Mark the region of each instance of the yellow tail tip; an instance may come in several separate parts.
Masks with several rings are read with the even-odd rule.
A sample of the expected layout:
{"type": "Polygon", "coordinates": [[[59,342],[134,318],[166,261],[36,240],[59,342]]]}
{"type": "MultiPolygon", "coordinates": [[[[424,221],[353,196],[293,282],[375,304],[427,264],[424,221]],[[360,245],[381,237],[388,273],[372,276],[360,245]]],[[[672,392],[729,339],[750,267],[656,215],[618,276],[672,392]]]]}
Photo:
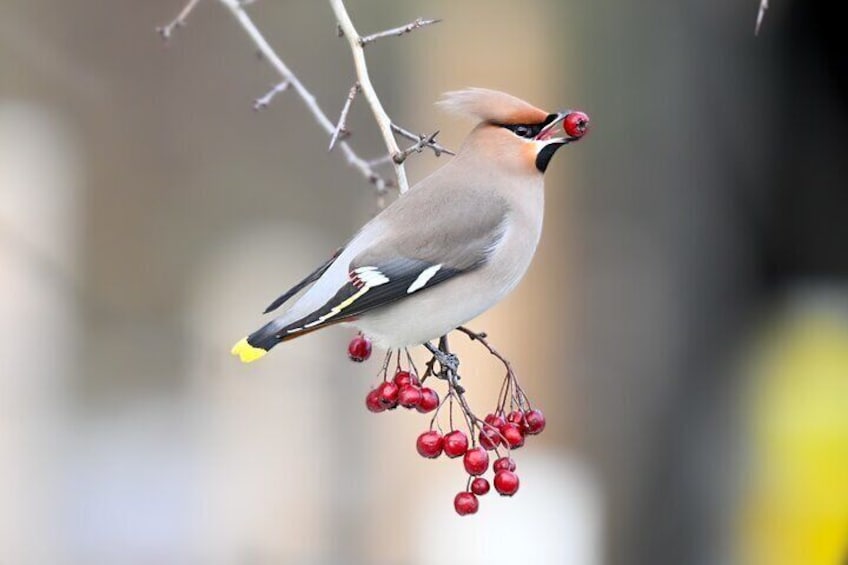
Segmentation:
{"type": "Polygon", "coordinates": [[[231,350],[231,354],[239,357],[243,363],[250,363],[264,356],[267,352],[266,350],[252,346],[247,342],[247,338],[244,338],[235,344],[231,350]]]}

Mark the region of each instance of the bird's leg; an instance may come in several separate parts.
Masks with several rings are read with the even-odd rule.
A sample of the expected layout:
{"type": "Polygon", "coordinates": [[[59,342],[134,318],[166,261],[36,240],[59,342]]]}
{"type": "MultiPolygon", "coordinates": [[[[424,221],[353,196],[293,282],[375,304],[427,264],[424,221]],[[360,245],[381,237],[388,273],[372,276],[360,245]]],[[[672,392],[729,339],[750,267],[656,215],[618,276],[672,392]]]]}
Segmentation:
{"type": "Polygon", "coordinates": [[[456,373],[459,365],[459,360],[457,356],[449,352],[445,352],[428,342],[423,344],[439,363],[441,367],[441,371],[435,375],[446,380],[445,372],[449,372],[456,373]]]}
{"type": "Polygon", "coordinates": [[[464,389],[459,384],[460,377],[458,373],[459,359],[456,355],[451,353],[449,350],[446,336],[441,336],[439,343],[439,347],[434,346],[428,342],[423,344],[439,363],[440,367],[440,371],[433,374],[439,379],[447,380],[451,387],[456,388],[458,392],[463,393],[464,389]]]}

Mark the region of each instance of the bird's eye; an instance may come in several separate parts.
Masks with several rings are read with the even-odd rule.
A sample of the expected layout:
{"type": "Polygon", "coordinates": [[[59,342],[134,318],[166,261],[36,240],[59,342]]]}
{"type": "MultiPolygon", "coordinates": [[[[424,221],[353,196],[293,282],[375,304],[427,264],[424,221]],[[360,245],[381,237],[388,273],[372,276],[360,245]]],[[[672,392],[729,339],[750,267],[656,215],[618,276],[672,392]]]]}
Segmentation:
{"type": "Polygon", "coordinates": [[[499,125],[511,131],[517,136],[530,139],[538,135],[543,126],[542,124],[538,125],[515,125],[499,124],[499,125]]]}

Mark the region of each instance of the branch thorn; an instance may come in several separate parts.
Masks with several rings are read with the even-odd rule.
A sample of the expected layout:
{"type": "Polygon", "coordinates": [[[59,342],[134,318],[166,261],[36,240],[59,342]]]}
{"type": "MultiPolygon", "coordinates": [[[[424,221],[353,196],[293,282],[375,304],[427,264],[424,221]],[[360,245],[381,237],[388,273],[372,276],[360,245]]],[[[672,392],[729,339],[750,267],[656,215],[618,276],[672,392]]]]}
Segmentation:
{"type": "Polygon", "coordinates": [[[264,95],[256,99],[253,104],[253,110],[258,111],[267,107],[276,95],[284,91],[289,87],[290,81],[288,80],[284,80],[273,87],[264,95]]]}
{"type": "Polygon", "coordinates": [[[328,151],[332,151],[337,141],[350,135],[350,131],[346,129],[346,124],[347,116],[354,100],[361,89],[360,83],[357,80],[350,89],[340,114],[340,116],[335,129],[330,140],[328,151]]]}

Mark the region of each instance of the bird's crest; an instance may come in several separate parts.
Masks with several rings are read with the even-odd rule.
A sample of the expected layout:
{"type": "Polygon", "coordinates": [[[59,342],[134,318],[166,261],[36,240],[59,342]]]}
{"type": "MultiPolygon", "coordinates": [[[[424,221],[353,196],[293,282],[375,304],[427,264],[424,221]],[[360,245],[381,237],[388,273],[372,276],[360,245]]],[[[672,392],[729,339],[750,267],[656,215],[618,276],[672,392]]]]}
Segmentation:
{"type": "Polygon", "coordinates": [[[447,92],[437,103],[440,107],[452,113],[475,118],[481,121],[508,125],[513,124],[533,124],[542,123],[547,117],[548,113],[516,97],[503,92],[481,88],[470,88],[462,90],[447,92]]]}

